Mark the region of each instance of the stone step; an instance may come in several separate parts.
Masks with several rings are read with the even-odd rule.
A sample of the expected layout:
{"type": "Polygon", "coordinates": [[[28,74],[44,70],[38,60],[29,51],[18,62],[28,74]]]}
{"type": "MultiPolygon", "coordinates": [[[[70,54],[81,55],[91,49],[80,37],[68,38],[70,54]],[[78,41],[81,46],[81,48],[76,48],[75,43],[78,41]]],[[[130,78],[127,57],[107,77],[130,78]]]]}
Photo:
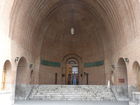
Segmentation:
{"type": "Polygon", "coordinates": [[[65,88],[63,89],[50,89],[52,90],[48,89],[37,89],[35,90],[44,91],[50,91],[54,90],[57,91],[58,90],[63,91],[64,90],[69,91],[74,90],[75,91],[79,91],[86,90],[84,91],[93,90],[98,91],[102,90],[111,91],[108,89],[69,89],[65,88]]]}
{"type": "MultiPolygon", "coordinates": [[[[36,93],[31,95],[49,95],[47,94],[52,95],[60,95],[58,94],[65,95],[75,95],[75,93],[36,93]]],[[[91,95],[96,96],[94,95],[99,96],[97,95],[102,96],[100,95],[105,96],[109,95],[108,96],[112,95],[114,94],[108,93],[99,93],[101,94],[97,93],[93,93],[92,95],[92,93],[86,94],[88,93],[83,94],[85,93],[77,93],[77,95],[91,95]]]]}
{"type": "Polygon", "coordinates": [[[62,101],[69,100],[84,100],[88,101],[86,100],[93,101],[99,101],[103,100],[110,101],[116,101],[113,99],[108,99],[110,98],[106,99],[102,98],[104,99],[101,98],[97,98],[93,99],[92,97],[92,99],[88,98],[87,99],[83,98],[84,99],[78,98],[64,98],[66,99],[62,98],[35,98],[33,99],[28,99],[31,100],[46,100],[44,101],[49,100],[47,101],[54,100],[52,101],[58,100],[62,100],[60,101],[64,100],[62,101]]]}
{"type": "MultiPolygon", "coordinates": [[[[77,95],[65,94],[50,94],[42,95],[38,94],[36,95],[31,95],[34,96],[50,96],[48,95],[55,96],[84,96],[82,97],[87,96],[98,96],[96,95],[77,95]]],[[[103,95],[99,95],[100,97],[104,97],[103,95]]],[[[107,96],[106,97],[108,97],[113,96],[111,95],[107,96]]]]}
{"type": "Polygon", "coordinates": [[[65,85],[59,86],[55,85],[49,86],[51,85],[47,86],[42,85],[44,86],[39,86],[34,88],[30,96],[29,97],[30,100],[35,100],[33,99],[38,100],[115,100],[115,98],[113,94],[110,89],[105,86],[78,86],[80,85],[76,86],[63,86],[65,85]]]}
{"type": "Polygon", "coordinates": [[[105,97],[109,97],[114,96],[112,94],[108,95],[81,95],[77,94],[79,95],[67,94],[46,94],[44,95],[39,94],[35,95],[31,95],[34,96],[50,96],[48,95],[53,96],[87,96],[98,97],[96,96],[105,97]]]}
{"type": "Polygon", "coordinates": [[[91,101],[104,101],[102,100],[111,101],[115,101],[114,97],[113,99],[109,98],[74,98],[76,97],[72,98],[71,97],[65,98],[61,97],[57,97],[51,98],[53,97],[49,98],[46,98],[42,97],[44,98],[40,97],[36,97],[35,99],[35,97],[32,99],[28,99],[31,100],[40,100],[49,101],[54,100],[52,101],[58,100],[62,100],[60,101],[64,100],[62,101],[69,100],[75,100],[73,101],[78,100],[91,101]]]}
{"type": "Polygon", "coordinates": [[[60,100],[58,99],[63,100],[105,100],[103,99],[110,100],[114,100],[114,98],[107,98],[95,97],[97,98],[89,97],[84,98],[86,97],[64,97],[66,98],[62,97],[50,97],[52,96],[46,97],[41,97],[37,96],[32,98],[35,100],[39,100],[37,99],[42,100],[60,100]]]}
{"type": "Polygon", "coordinates": [[[92,94],[97,93],[101,94],[99,93],[106,93],[107,94],[112,92],[105,92],[107,91],[103,92],[91,92],[93,91],[87,92],[81,92],[83,91],[79,92],[74,92],[76,91],[69,92],[71,91],[67,92],[63,91],[64,92],[55,92],[51,91],[53,92],[49,92],[45,91],[47,92],[42,92],[38,91],[37,93],[57,93],[55,94],[59,93],[63,93],[74,94],[82,93],[86,94],[90,94],[91,93],[92,94]]]}
{"type": "Polygon", "coordinates": [[[95,92],[93,93],[98,92],[112,92],[108,90],[103,90],[105,91],[101,90],[100,91],[98,90],[99,91],[94,90],[96,91],[90,90],[58,90],[52,91],[54,90],[49,91],[45,90],[46,91],[38,90],[36,91],[43,92],[95,92]]]}
{"type": "MultiPolygon", "coordinates": [[[[51,91],[43,90],[45,91],[41,90],[37,90],[40,92],[59,92],[57,91],[62,92],[99,92],[99,90],[97,91],[98,90],[92,91],[94,90],[87,90],[89,91],[85,90],[57,90],[53,91],[52,89],[51,91]]],[[[100,92],[105,92],[103,91],[107,92],[111,92],[112,91],[106,90],[102,91],[104,90],[100,90],[100,92]]]]}
{"type": "MultiPolygon", "coordinates": [[[[48,97],[47,98],[51,97],[50,98],[54,97],[53,98],[61,97],[66,98],[84,98],[93,99],[97,98],[97,97],[89,96],[64,96],[60,95],[52,96],[48,95],[44,96],[37,96],[39,95],[30,97],[31,98],[39,97],[39,98],[43,97],[42,98],[48,97]]],[[[99,97],[100,98],[105,98],[114,99],[116,98],[104,97],[99,97]]]]}

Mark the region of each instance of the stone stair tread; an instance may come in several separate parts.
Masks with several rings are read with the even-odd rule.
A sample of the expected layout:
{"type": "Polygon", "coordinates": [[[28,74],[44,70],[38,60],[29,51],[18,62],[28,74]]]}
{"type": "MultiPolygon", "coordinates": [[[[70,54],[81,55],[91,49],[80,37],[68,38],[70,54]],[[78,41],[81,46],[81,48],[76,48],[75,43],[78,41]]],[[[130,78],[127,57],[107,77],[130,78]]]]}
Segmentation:
{"type": "Polygon", "coordinates": [[[76,85],[72,86],[71,84],[71,86],[67,86],[66,84],[66,86],[62,85],[63,86],[53,85],[45,86],[40,85],[40,86],[34,88],[30,96],[29,97],[30,100],[35,100],[33,99],[42,100],[115,100],[114,94],[112,93],[110,89],[105,86],[90,86],[92,85],[84,86],[86,85],[82,86],[76,85]]]}

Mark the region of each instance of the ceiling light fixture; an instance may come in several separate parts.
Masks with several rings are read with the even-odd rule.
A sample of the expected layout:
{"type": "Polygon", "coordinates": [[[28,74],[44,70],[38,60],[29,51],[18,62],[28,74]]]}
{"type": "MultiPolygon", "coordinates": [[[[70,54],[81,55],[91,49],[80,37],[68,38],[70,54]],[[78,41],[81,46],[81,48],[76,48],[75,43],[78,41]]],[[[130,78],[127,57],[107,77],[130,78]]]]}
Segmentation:
{"type": "Polygon", "coordinates": [[[75,34],[75,30],[72,26],[71,28],[71,35],[74,35],[75,34]]]}

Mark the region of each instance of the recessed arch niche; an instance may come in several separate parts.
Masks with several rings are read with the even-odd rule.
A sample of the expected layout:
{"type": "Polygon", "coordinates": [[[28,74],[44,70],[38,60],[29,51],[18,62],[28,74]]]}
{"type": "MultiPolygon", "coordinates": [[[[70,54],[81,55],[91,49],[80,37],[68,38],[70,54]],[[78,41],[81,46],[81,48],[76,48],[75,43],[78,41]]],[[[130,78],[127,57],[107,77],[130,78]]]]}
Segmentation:
{"type": "Polygon", "coordinates": [[[30,84],[34,84],[34,70],[31,70],[30,75],[30,84]]]}
{"type": "Polygon", "coordinates": [[[16,80],[16,84],[19,85],[27,84],[29,81],[28,82],[28,78],[27,75],[28,77],[27,66],[27,62],[26,58],[22,57],[21,57],[18,63],[17,70],[16,80]]]}
{"type": "Polygon", "coordinates": [[[12,69],[11,71],[12,66],[10,61],[8,60],[6,61],[5,61],[3,69],[2,83],[2,89],[5,90],[10,90],[12,87],[12,69]]]}
{"type": "Polygon", "coordinates": [[[115,72],[113,71],[111,71],[111,84],[114,85],[115,85],[115,72]]]}
{"type": "Polygon", "coordinates": [[[136,76],[135,80],[136,79],[135,85],[140,92],[140,65],[136,60],[133,64],[133,70],[135,74],[135,78],[136,76]]]}
{"type": "Polygon", "coordinates": [[[128,97],[128,79],[127,70],[127,66],[125,61],[124,58],[120,58],[118,61],[116,68],[115,66],[114,77],[115,79],[114,83],[116,84],[113,85],[117,85],[116,90],[120,96],[128,97]]]}
{"type": "Polygon", "coordinates": [[[117,85],[126,85],[127,87],[128,83],[128,79],[127,72],[127,68],[125,60],[122,58],[120,58],[118,62],[118,65],[116,73],[117,77],[117,85]]]}
{"type": "Polygon", "coordinates": [[[15,94],[15,98],[16,100],[21,99],[25,97],[26,97],[28,89],[30,89],[30,85],[29,87],[30,81],[30,71],[28,70],[27,61],[25,57],[21,57],[17,65],[16,78],[15,94]]]}

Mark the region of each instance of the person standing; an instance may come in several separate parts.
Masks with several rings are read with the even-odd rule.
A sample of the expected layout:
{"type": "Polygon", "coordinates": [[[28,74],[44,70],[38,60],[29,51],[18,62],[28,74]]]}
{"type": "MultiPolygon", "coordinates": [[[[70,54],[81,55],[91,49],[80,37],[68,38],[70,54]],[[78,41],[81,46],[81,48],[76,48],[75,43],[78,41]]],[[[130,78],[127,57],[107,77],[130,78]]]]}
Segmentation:
{"type": "Polygon", "coordinates": [[[77,83],[76,74],[74,72],[73,79],[73,85],[77,85],[77,83]]]}

